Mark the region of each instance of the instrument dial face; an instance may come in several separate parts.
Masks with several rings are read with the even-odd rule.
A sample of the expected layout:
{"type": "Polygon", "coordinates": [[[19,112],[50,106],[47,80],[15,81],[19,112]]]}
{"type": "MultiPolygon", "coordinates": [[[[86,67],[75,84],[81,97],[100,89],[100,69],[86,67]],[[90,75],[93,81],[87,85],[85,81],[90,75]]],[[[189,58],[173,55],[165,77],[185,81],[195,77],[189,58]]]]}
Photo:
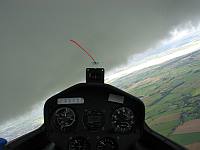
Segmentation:
{"type": "Polygon", "coordinates": [[[100,139],[97,144],[96,149],[97,150],[117,150],[118,149],[118,145],[116,141],[112,138],[108,137],[103,137],[105,138],[100,139]]]}
{"type": "Polygon", "coordinates": [[[133,112],[130,108],[124,107],[122,107],[117,109],[113,112],[112,117],[112,125],[115,132],[122,133],[127,133],[131,131],[135,123],[135,118],[133,112]]]}
{"type": "Polygon", "coordinates": [[[61,131],[65,131],[70,127],[72,127],[76,120],[76,116],[74,111],[70,108],[66,107],[61,107],[63,108],[59,108],[58,111],[57,109],[54,115],[54,120],[56,125],[61,131]]]}
{"type": "Polygon", "coordinates": [[[90,150],[90,145],[87,139],[83,137],[74,137],[76,138],[72,138],[69,142],[69,150],[90,150]]]}
{"type": "Polygon", "coordinates": [[[98,130],[102,128],[105,122],[105,117],[103,113],[103,112],[95,110],[89,110],[85,112],[83,119],[84,124],[87,128],[89,130],[94,130],[92,131],[98,130]]]}

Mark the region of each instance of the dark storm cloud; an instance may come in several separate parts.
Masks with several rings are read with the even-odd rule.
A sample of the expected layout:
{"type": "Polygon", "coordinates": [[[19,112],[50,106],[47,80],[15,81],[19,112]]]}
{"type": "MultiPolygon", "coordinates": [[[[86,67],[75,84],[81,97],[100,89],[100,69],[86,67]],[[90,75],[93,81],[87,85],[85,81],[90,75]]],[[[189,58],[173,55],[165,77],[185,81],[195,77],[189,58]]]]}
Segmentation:
{"type": "Polygon", "coordinates": [[[103,62],[105,68],[108,70],[121,64],[126,63],[128,56],[142,52],[152,46],[158,41],[166,36],[170,30],[174,28],[176,25],[183,24],[188,21],[196,23],[200,20],[199,16],[200,12],[199,8],[200,4],[199,0],[128,0],[103,0],[64,0],[60,1],[34,0],[18,0],[14,1],[0,0],[0,66],[1,70],[0,81],[0,122],[2,122],[30,110],[33,105],[38,102],[44,100],[45,97],[54,92],[62,89],[84,78],[85,71],[85,67],[89,65],[88,58],[81,53],[80,50],[66,42],[68,39],[76,39],[92,51],[100,62],[103,62]]]}

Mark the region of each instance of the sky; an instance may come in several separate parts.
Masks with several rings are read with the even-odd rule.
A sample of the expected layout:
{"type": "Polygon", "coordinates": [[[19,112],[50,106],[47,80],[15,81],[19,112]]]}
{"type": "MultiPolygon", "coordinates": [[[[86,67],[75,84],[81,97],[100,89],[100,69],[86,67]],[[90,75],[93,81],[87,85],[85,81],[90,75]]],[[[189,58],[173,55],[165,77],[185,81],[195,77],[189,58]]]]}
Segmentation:
{"type": "Polygon", "coordinates": [[[74,39],[78,41],[87,48],[101,65],[105,68],[107,72],[125,65],[130,62],[130,58],[137,60],[136,56],[141,59],[145,56],[158,52],[156,48],[159,44],[176,32],[175,28],[184,28],[188,22],[195,26],[200,22],[200,0],[102,0],[33,0],[0,0],[0,67],[1,71],[0,76],[0,124],[9,120],[25,114],[35,107],[37,104],[41,103],[51,95],[85,79],[85,67],[91,67],[90,59],[78,49],[67,41],[74,39]]]}

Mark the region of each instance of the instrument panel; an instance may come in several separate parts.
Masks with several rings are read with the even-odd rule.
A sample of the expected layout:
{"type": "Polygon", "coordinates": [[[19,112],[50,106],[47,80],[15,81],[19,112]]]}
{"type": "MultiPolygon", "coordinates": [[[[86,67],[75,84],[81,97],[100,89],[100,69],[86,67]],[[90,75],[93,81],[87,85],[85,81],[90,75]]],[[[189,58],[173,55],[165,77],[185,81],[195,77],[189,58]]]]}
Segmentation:
{"type": "Polygon", "coordinates": [[[144,117],[144,106],[142,102],[138,99],[112,86],[104,84],[93,84],[83,83],[74,86],[54,96],[47,100],[45,104],[44,111],[44,122],[47,135],[48,139],[54,143],[55,143],[58,148],[62,150],[128,150],[134,148],[136,142],[141,136],[143,131],[144,117]]]}

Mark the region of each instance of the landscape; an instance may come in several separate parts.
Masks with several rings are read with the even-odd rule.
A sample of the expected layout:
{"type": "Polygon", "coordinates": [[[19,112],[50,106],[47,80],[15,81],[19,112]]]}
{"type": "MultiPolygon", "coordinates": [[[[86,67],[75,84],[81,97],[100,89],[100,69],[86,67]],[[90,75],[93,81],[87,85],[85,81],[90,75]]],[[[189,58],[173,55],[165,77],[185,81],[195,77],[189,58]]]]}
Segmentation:
{"type": "Polygon", "coordinates": [[[174,141],[182,145],[183,145],[191,150],[200,149],[200,51],[197,51],[190,54],[176,58],[165,63],[144,69],[130,74],[112,82],[111,84],[118,87],[131,94],[141,99],[144,103],[146,108],[145,117],[146,122],[152,129],[174,141]]]}

